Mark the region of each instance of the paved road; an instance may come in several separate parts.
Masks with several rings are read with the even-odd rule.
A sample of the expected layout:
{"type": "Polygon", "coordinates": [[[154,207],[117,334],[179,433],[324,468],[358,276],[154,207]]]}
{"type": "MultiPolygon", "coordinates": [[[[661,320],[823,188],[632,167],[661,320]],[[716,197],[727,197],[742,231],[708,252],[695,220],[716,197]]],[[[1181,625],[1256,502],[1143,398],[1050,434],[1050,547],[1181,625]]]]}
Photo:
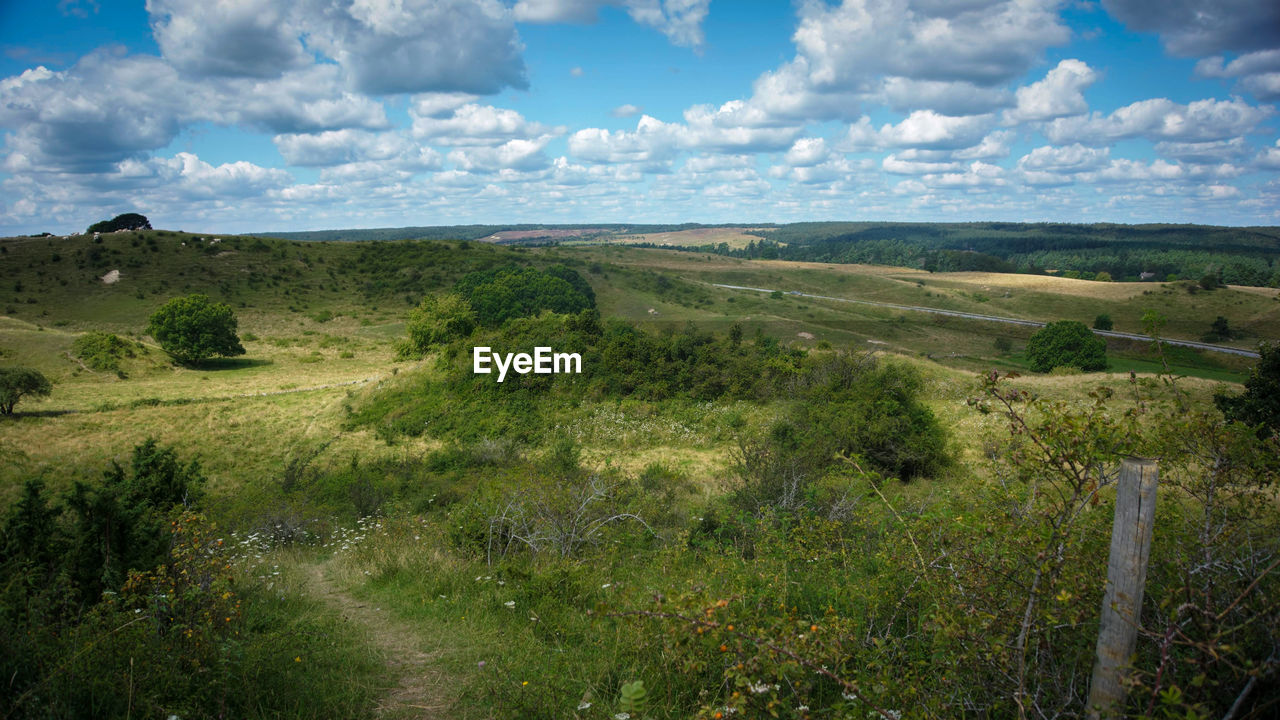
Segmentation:
{"type": "MultiPolygon", "coordinates": [[[[1047,323],[1036,321],[987,315],[919,306],[912,306],[818,295],[794,291],[783,291],[787,295],[887,308],[936,314],[940,315],[1034,327],[1043,327],[1047,323]]],[[[1193,341],[1162,339],[1163,343],[1173,345],[1255,358],[1260,357],[1258,352],[1193,341]]],[[[1094,329],[1094,333],[1101,336],[1143,341],[1149,341],[1150,337],[1144,335],[1094,329]]],[[[715,287],[738,290],[771,293],[776,291],[771,289],[711,283],[715,287]]]]}

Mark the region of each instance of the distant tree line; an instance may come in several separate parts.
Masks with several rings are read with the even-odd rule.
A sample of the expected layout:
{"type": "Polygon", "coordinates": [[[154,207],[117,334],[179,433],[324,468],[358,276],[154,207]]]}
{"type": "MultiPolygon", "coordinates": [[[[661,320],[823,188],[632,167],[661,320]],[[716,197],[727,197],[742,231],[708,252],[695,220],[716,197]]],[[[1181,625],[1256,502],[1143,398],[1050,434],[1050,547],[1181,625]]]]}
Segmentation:
{"type": "Polygon", "coordinates": [[[1071,278],[1163,281],[1185,279],[1196,280],[1211,274],[1222,284],[1280,287],[1280,231],[1272,228],[1228,228],[1193,226],[1139,226],[984,223],[961,224],[867,223],[799,223],[755,232],[761,238],[736,249],[725,243],[673,248],[750,259],[775,259],[837,263],[862,263],[914,267],[939,272],[967,270],[1037,274],[1052,272],[1071,278]]]}

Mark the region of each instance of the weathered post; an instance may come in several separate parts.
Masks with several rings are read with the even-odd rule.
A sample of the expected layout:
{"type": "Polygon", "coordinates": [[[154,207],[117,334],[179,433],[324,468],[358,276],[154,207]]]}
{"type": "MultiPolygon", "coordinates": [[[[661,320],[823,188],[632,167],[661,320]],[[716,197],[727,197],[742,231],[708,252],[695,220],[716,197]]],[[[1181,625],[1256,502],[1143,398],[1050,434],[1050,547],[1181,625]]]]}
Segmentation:
{"type": "Polygon", "coordinates": [[[1089,717],[1093,720],[1112,717],[1122,710],[1125,694],[1122,674],[1135,650],[1153,527],[1159,465],[1150,459],[1127,458],[1122,461],[1118,485],[1107,579],[1089,697],[1089,717]]]}

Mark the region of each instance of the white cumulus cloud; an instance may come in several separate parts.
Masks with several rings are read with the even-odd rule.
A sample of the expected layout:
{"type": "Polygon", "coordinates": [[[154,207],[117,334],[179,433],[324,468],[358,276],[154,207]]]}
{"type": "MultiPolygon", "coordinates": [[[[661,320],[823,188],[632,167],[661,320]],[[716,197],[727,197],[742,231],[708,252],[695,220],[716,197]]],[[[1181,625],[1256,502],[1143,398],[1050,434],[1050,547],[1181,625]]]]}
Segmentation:
{"type": "Polygon", "coordinates": [[[1016,107],[1005,113],[1006,122],[1043,121],[1065,116],[1082,114],[1088,111],[1088,106],[1082,92],[1098,79],[1097,73],[1081,60],[1069,59],[1062,61],[1041,80],[1018,89],[1016,93],[1016,107]]]}

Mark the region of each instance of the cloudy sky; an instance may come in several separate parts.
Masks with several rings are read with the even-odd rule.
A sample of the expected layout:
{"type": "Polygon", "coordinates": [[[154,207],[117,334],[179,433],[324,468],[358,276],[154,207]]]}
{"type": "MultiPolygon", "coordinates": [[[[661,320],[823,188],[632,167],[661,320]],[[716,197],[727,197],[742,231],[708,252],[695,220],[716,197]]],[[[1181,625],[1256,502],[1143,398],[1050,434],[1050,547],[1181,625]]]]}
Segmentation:
{"type": "Polygon", "coordinates": [[[751,222],[833,219],[1166,222],[1280,225],[1280,3],[1271,0],[561,0],[0,0],[0,233],[67,232],[121,212],[142,211],[157,227],[221,232],[474,223],[751,222]]]}

